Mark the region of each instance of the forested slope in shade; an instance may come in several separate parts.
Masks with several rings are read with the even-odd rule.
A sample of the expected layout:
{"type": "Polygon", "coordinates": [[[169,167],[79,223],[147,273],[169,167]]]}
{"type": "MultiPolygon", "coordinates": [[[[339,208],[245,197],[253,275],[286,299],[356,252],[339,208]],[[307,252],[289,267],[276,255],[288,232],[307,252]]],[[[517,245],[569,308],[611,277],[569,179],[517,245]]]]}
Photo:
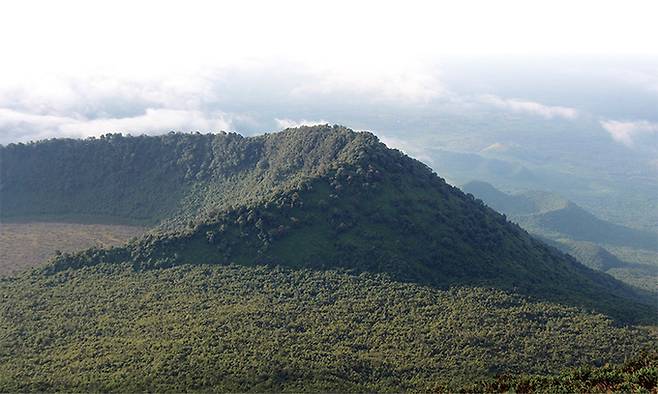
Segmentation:
{"type": "Polygon", "coordinates": [[[0,282],[0,391],[234,391],[281,391],[384,392],[454,390],[473,381],[505,373],[556,374],[569,366],[617,364],[645,349],[657,347],[655,335],[641,328],[622,328],[607,317],[552,303],[529,301],[523,297],[495,289],[458,287],[446,290],[393,281],[382,275],[260,267],[201,265],[184,265],[172,268],[135,272],[130,265],[101,264],[46,276],[34,272],[0,282]]]}
{"type": "Polygon", "coordinates": [[[54,139],[28,144],[12,144],[0,147],[0,191],[2,195],[1,217],[54,217],[111,220],[152,224],[176,217],[180,221],[193,219],[200,213],[268,199],[273,192],[292,188],[302,180],[323,173],[337,162],[343,162],[353,157],[360,146],[377,140],[372,134],[355,133],[341,127],[320,126],[311,128],[291,129],[284,132],[247,138],[235,133],[203,134],[172,133],[160,136],[125,136],[114,134],[84,140],[68,139],[54,139]]]}

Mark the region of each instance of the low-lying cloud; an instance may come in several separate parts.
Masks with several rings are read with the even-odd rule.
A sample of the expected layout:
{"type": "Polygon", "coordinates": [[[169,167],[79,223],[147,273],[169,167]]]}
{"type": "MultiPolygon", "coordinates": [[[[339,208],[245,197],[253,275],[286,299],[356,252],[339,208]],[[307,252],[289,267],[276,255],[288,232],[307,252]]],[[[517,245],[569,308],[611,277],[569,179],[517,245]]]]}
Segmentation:
{"type": "Polygon", "coordinates": [[[148,109],[141,115],[119,118],[102,118],[90,119],[83,117],[72,117],[52,115],[43,115],[27,113],[5,108],[0,108],[0,128],[3,132],[0,139],[0,143],[7,143],[13,140],[22,141],[49,138],[54,136],[81,138],[111,132],[117,132],[137,134],[161,134],[170,131],[226,131],[232,129],[231,121],[225,114],[219,113],[208,114],[194,110],[148,109]]]}
{"type": "Polygon", "coordinates": [[[493,95],[483,95],[478,97],[480,102],[505,110],[515,112],[524,113],[541,116],[548,119],[555,118],[574,119],[578,117],[578,111],[574,108],[559,106],[549,106],[538,102],[516,99],[506,99],[493,95]]]}
{"type": "Polygon", "coordinates": [[[171,131],[202,131],[233,130],[249,134],[306,124],[329,123],[345,123],[355,115],[379,110],[383,102],[394,109],[409,105],[422,105],[442,94],[443,89],[434,70],[404,65],[384,71],[370,70],[335,70],[309,69],[299,64],[266,63],[240,67],[209,68],[162,75],[89,74],[85,75],[59,74],[36,75],[30,79],[12,81],[8,78],[0,79],[0,144],[56,137],[83,137],[115,132],[156,134],[171,131]]]}
{"type": "Polygon", "coordinates": [[[658,135],[658,123],[654,123],[643,120],[639,121],[623,121],[608,120],[600,122],[601,126],[610,134],[613,139],[627,146],[631,147],[635,145],[635,140],[640,137],[648,135],[658,135]]]}
{"type": "Polygon", "coordinates": [[[302,120],[296,120],[284,118],[284,119],[275,118],[276,125],[277,129],[281,129],[294,128],[301,126],[307,126],[322,125],[330,123],[330,122],[323,120],[317,120],[317,121],[301,119],[302,120]]]}
{"type": "Polygon", "coordinates": [[[440,81],[437,71],[416,65],[409,65],[401,69],[383,70],[374,68],[342,70],[324,70],[314,74],[310,80],[306,81],[292,90],[291,94],[300,97],[312,95],[331,96],[337,95],[355,97],[361,99],[366,98],[378,102],[394,102],[398,104],[412,104],[417,105],[426,103],[447,93],[446,89],[440,81]]]}

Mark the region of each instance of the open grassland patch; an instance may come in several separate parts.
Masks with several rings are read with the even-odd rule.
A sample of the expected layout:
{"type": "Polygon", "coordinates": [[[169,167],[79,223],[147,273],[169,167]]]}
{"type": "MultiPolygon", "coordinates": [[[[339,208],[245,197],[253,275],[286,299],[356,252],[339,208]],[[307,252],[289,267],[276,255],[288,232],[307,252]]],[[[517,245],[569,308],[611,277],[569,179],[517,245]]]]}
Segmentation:
{"type": "Polygon", "coordinates": [[[43,222],[28,222],[26,223],[0,223],[0,275],[11,275],[40,264],[44,262],[58,251],[71,252],[95,246],[112,246],[120,244],[144,232],[144,228],[139,226],[100,224],[90,224],[43,222]]]}

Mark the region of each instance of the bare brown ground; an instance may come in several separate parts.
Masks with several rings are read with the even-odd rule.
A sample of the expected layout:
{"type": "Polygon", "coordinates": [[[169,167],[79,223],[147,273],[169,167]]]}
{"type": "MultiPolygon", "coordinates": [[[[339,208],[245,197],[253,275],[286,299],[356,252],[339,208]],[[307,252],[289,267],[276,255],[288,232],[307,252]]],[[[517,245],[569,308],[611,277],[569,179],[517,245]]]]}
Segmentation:
{"type": "Polygon", "coordinates": [[[105,246],[118,245],[144,232],[145,227],[122,225],[62,223],[48,222],[28,222],[24,223],[0,223],[0,276],[12,275],[46,262],[58,250],[64,252],[70,252],[98,245],[105,246]]]}

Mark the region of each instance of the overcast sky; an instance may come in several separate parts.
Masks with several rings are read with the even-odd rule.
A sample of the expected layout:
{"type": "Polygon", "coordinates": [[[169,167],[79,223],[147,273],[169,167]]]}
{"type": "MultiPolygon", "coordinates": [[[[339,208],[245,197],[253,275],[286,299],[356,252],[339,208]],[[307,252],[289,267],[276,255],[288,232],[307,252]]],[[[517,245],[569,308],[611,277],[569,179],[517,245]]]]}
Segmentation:
{"type": "Polygon", "coordinates": [[[62,136],[85,137],[109,132],[160,133],[171,130],[202,131],[234,130],[247,134],[274,130],[302,123],[330,122],[365,128],[394,128],[396,124],[377,121],[367,114],[393,113],[408,116],[474,109],[522,114],[543,119],[570,120],[591,116],[610,139],[631,148],[641,136],[658,136],[658,44],[657,6],[652,1],[552,1],[455,1],[451,2],[297,1],[174,2],[158,1],[4,1],[0,5],[0,144],[62,136]]]}

